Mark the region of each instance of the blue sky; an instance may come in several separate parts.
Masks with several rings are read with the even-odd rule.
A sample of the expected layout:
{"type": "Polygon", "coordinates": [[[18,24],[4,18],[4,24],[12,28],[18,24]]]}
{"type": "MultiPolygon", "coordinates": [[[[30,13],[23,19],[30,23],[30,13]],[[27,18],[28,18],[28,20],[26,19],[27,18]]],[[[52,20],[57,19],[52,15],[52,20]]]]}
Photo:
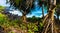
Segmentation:
{"type": "MultiPolygon", "coordinates": [[[[30,11],[34,11],[30,13],[33,13],[26,16],[28,17],[33,17],[31,16],[41,17],[42,15],[42,7],[40,7],[36,4],[39,2],[35,2],[35,8],[32,10],[30,11]]],[[[6,4],[6,0],[0,0],[0,5],[3,6],[9,6],[9,4],[6,4]]],[[[17,11],[11,11],[13,12],[9,12],[15,14],[22,15],[21,12],[17,11]]],[[[44,9],[45,13],[44,11],[45,15],[47,13],[47,9],[45,7],[44,9]]]]}
{"type": "Polygon", "coordinates": [[[6,4],[6,0],[0,0],[0,5],[5,6],[9,6],[9,4],[6,4]]]}

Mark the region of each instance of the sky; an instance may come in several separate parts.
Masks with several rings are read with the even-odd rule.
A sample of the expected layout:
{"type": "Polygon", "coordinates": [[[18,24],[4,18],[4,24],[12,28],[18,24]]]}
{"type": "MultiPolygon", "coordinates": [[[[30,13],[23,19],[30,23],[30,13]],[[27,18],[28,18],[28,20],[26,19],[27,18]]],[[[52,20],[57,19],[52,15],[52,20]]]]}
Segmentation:
{"type": "Polygon", "coordinates": [[[6,4],[6,0],[0,0],[0,5],[5,6],[9,6],[9,4],[6,4]]]}
{"type": "MultiPolygon", "coordinates": [[[[30,12],[32,13],[25,16],[29,17],[35,16],[38,17],[42,17],[42,7],[38,6],[37,4],[38,2],[36,0],[34,9],[30,10],[34,12],[30,12]]],[[[0,6],[5,6],[9,7],[11,5],[7,4],[6,5],[6,0],[0,0],[0,6]]],[[[22,13],[16,10],[12,11],[10,11],[10,13],[15,14],[21,15],[22,17],[22,13]]],[[[45,10],[44,14],[46,15],[47,14],[47,10],[48,9],[44,8],[44,12],[45,10]]]]}

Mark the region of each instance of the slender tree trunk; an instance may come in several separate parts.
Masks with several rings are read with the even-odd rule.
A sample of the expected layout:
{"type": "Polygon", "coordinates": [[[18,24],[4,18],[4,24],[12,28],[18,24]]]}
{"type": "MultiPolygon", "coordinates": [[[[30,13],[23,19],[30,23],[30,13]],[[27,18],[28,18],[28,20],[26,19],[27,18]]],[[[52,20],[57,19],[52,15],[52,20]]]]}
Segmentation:
{"type": "Polygon", "coordinates": [[[57,14],[57,18],[59,21],[59,14],[57,14]]]}
{"type": "Polygon", "coordinates": [[[42,4],[42,16],[44,19],[44,4],[42,4]]]}

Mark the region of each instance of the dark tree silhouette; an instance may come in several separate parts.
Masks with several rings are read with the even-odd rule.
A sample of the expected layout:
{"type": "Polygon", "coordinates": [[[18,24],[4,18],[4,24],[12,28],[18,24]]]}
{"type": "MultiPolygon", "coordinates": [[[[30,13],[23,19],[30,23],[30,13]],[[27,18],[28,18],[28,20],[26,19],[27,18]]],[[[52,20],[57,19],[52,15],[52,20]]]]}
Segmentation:
{"type": "Polygon", "coordinates": [[[22,15],[23,19],[22,17],[24,23],[25,21],[26,23],[26,16],[29,12],[30,14],[30,9],[32,8],[33,0],[8,0],[10,1],[7,0],[10,4],[11,7],[15,7],[13,8],[16,9],[20,10],[20,12],[22,12],[23,17],[22,15]]]}

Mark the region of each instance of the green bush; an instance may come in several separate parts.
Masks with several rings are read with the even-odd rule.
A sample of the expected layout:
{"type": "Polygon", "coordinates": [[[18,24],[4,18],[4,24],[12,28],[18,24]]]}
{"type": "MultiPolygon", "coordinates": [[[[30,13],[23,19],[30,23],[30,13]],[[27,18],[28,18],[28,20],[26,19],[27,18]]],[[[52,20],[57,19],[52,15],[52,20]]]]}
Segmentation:
{"type": "Polygon", "coordinates": [[[26,30],[27,28],[28,32],[29,33],[33,33],[37,31],[38,31],[38,27],[35,23],[31,23],[25,24],[27,23],[22,23],[21,25],[20,23],[20,28],[24,30],[26,30]]]}
{"type": "Polygon", "coordinates": [[[30,29],[29,28],[28,33],[35,33],[30,29]]]}
{"type": "Polygon", "coordinates": [[[25,23],[21,23],[23,24],[20,24],[21,29],[23,30],[27,29],[27,27],[25,23]]]}
{"type": "Polygon", "coordinates": [[[7,32],[10,33],[15,33],[13,32],[7,32]]]}
{"type": "Polygon", "coordinates": [[[41,21],[39,24],[39,31],[41,32],[43,29],[43,23],[41,21]]]}
{"type": "Polygon", "coordinates": [[[38,31],[38,26],[37,25],[33,23],[29,23],[27,26],[28,30],[28,32],[33,32],[38,31]]]}

